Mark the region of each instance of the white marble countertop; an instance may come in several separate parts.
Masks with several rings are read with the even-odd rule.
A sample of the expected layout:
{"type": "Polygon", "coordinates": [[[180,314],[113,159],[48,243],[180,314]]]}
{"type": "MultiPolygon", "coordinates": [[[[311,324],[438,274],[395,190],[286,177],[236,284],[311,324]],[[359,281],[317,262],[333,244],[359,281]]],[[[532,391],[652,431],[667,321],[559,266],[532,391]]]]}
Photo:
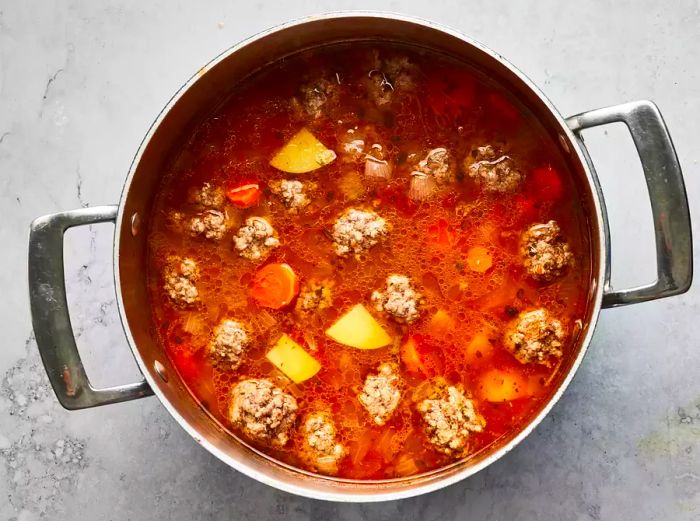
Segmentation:
{"type": "MultiPolygon", "coordinates": [[[[26,284],[27,229],[34,216],[76,207],[116,202],[130,161],[151,121],[184,80],[212,57],[244,37],[293,17],[334,9],[367,8],[401,11],[448,24],[478,39],[509,58],[539,84],[564,115],[639,98],[651,98],[659,104],[673,136],[685,174],[692,210],[700,199],[700,66],[700,7],[696,1],[564,2],[445,1],[303,2],[127,2],[0,0],[0,286],[4,294],[0,364],[0,519],[181,520],[201,519],[390,520],[700,519],[700,297],[697,287],[681,297],[603,312],[589,354],[567,393],[536,431],[509,455],[471,479],[425,497],[374,505],[342,505],[302,499],[262,486],[225,466],[192,441],[154,398],[78,412],[63,411],[49,388],[31,331],[26,284]]],[[[123,383],[138,376],[116,313],[111,270],[111,225],[68,232],[65,251],[70,306],[89,375],[100,385],[123,383]]],[[[625,130],[617,125],[585,134],[604,186],[612,221],[615,283],[621,286],[650,281],[654,270],[651,216],[640,166],[625,130]]]]}

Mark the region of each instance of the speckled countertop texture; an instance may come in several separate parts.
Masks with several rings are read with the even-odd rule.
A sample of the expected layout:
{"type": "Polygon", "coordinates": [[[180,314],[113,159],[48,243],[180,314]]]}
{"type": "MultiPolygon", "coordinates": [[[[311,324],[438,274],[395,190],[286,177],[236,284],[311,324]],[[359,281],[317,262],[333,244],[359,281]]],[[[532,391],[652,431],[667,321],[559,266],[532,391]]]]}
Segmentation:
{"type": "MultiPolygon", "coordinates": [[[[602,312],[589,354],[565,396],[533,434],[505,458],[470,479],[425,497],[373,505],[334,504],[299,498],[268,488],[228,468],[192,441],[155,398],[77,412],[62,410],[48,385],[33,338],[28,307],[26,268],[28,225],[35,216],[60,210],[117,202],[130,161],[151,121],[184,80],[212,57],[244,37],[291,18],[329,10],[367,8],[397,11],[445,23],[478,39],[510,59],[542,88],[564,115],[640,98],[656,100],[666,118],[684,169],[692,210],[700,199],[700,4],[696,1],[644,1],[524,2],[489,0],[430,2],[405,1],[169,2],[163,0],[127,2],[0,0],[0,269],[2,344],[0,351],[0,520],[279,520],[575,520],[700,520],[700,292],[695,288],[682,297],[602,312]]],[[[139,376],[117,317],[111,269],[111,224],[69,231],[66,241],[66,274],[73,321],[88,372],[98,385],[125,383],[139,376]]],[[[639,163],[625,129],[618,125],[585,134],[604,186],[612,223],[614,282],[621,287],[651,281],[655,270],[650,210],[639,163]]]]}

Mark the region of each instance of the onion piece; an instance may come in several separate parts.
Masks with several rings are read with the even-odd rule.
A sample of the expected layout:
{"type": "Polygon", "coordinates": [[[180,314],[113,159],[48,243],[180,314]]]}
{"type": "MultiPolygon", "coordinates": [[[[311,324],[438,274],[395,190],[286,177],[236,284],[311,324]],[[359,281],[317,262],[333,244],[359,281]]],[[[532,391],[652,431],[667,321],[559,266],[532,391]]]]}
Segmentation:
{"type": "Polygon", "coordinates": [[[312,332],[308,331],[309,330],[304,330],[302,336],[305,343],[310,351],[314,352],[318,351],[318,345],[315,337],[312,332]]]}
{"type": "Polygon", "coordinates": [[[368,154],[365,160],[365,167],[364,174],[367,179],[388,180],[391,176],[391,165],[385,160],[378,159],[368,154]]]}
{"type": "Polygon", "coordinates": [[[328,455],[319,457],[315,460],[315,464],[318,470],[322,473],[332,475],[337,474],[338,470],[338,458],[334,455],[328,455]]]}
{"type": "Polygon", "coordinates": [[[265,332],[273,328],[277,323],[277,321],[274,316],[270,314],[266,309],[261,309],[257,314],[254,320],[256,328],[257,329],[262,332],[265,332]]]}
{"type": "Polygon", "coordinates": [[[409,198],[415,201],[426,201],[432,197],[437,188],[437,184],[432,176],[419,171],[415,171],[410,174],[412,176],[408,194],[409,198]]]}
{"type": "Polygon", "coordinates": [[[399,457],[398,462],[395,467],[396,472],[400,476],[405,476],[412,475],[418,473],[419,469],[414,459],[409,457],[405,455],[399,457]]]}
{"type": "Polygon", "coordinates": [[[184,331],[195,336],[201,335],[208,332],[207,324],[201,316],[197,313],[189,313],[186,317],[182,326],[183,331],[184,331]]]}

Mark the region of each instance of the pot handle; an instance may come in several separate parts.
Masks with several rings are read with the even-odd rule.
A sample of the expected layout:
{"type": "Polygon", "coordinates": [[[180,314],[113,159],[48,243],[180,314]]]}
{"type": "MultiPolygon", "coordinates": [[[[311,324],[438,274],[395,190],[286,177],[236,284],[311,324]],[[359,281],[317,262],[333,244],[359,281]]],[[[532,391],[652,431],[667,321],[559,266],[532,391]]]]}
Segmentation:
{"type": "Polygon", "coordinates": [[[57,213],[40,217],[32,222],[29,236],[28,271],[31,311],[34,333],[44,366],[58,400],[65,409],[73,410],[126,401],[151,395],[152,391],[146,381],[102,389],[94,389],[86,374],[77,348],[68,310],[65,285],[63,250],[63,239],[65,231],[71,227],[116,221],[118,206],[98,206],[57,213]]]}
{"type": "MultiPolygon", "coordinates": [[[[691,223],[687,197],[680,165],[670,135],[657,106],[652,101],[637,101],[585,112],[571,117],[566,120],[568,126],[578,137],[583,147],[583,140],[579,132],[585,129],[616,122],[626,123],[640,158],[648,188],[654,222],[657,264],[657,279],[654,283],[629,289],[617,290],[612,288],[610,280],[610,263],[608,262],[604,288],[603,307],[613,307],[643,302],[684,293],[691,285],[693,272],[691,223]]],[[[610,258],[609,226],[605,212],[603,213],[607,245],[606,255],[610,258]]]]}

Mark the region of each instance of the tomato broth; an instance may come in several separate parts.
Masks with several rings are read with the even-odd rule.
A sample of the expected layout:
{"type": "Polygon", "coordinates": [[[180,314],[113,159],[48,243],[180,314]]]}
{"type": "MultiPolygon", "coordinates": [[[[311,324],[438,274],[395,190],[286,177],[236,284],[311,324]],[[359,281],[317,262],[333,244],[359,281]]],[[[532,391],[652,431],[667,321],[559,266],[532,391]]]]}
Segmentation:
{"type": "Polygon", "coordinates": [[[545,403],[577,344],[576,332],[587,310],[591,268],[585,215],[567,164],[555,140],[508,90],[470,65],[426,50],[391,44],[354,44],[313,49],[271,64],[234,87],[231,96],[196,127],[165,173],[151,213],[149,236],[149,291],[154,327],[162,346],[193,395],[220,423],[272,457],[299,468],[355,479],[393,478],[429,471],[474,454],[522,428],[545,403]],[[231,423],[229,411],[233,386],[248,378],[266,379],[296,400],[298,410],[286,444],[269,444],[231,423]],[[439,385],[457,386],[472,403],[484,428],[469,433],[467,445],[457,453],[447,453],[431,442],[416,404],[439,385]],[[541,308],[560,321],[565,335],[560,355],[525,364],[504,346],[504,335],[521,313],[541,308]],[[259,269],[273,263],[288,265],[301,288],[311,281],[326,281],[330,289],[332,305],[312,312],[299,312],[296,286],[284,286],[290,297],[277,308],[262,304],[251,295],[259,269]],[[556,221],[573,257],[562,274],[545,281],[530,277],[523,264],[522,235],[532,224],[556,221]],[[385,238],[362,253],[339,256],[334,249],[334,222],[350,207],[375,212],[390,226],[385,238]],[[382,425],[375,423],[358,399],[366,379],[382,363],[392,363],[401,379],[401,402],[382,425]],[[332,418],[343,453],[331,473],[309,463],[302,422],[306,413],[325,410],[332,418]],[[331,339],[326,331],[354,305],[362,304],[392,341],[377,349],[359,349],[331,339]],[[468,163],[485,144],[504,151],[522,176],[516,190],[489,192],[469,172],[468,163]],[[228,228],[215,240],[186,231],[186,220],[203,209],[193,206],[190,193],[206,184],[229,193],[222,206],[228,228]],[[403,274],[420,294],[419,318],[407,324],[376,308],[372,292],[386,289],[388,275],[403,274]],[[269,162],[303,128],[329,151],[323,165],[304,173],[283,172],[269,162]],[[212,362],[207,350],[219,322],[232,317],[246,329],[250,340],[236,369],[212,362]],[[265,356],[285,333],[321,366],[309,379],[296,383],[265,356]],[[446,149],[455,168],[450,180],[426,196],[411,197],[411,186],[421,160],[436,147],[446,149]],[[259,259],[244,258],[234,246],[236,232],[250,216],[264,217],[274,228],[279,244],[259,259]],[[164,286],[163,272],[174,257],[192,259],[198,267],[196,302],[176,303],[164,286]],[[269,187],[283,179],[294,179],[314,188],[304,209],[292,212],[269,187]],[[391,167],[391,177],[366,178],[367,151],[346,153],[348,137],[362,136],[366,146],[378,144],[382,161],[391,167]]]}

